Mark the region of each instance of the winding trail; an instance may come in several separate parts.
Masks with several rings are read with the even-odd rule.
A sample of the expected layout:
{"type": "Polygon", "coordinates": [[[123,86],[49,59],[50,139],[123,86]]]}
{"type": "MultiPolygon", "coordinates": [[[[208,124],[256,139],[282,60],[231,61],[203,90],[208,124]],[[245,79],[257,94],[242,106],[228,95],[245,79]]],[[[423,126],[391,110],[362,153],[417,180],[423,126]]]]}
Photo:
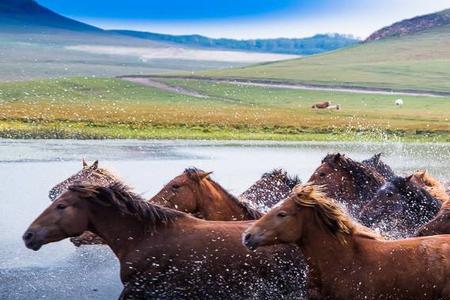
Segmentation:
{"type": "Polygon", "coordinates": [[[196,91],[190,90],[183,87],[169,85],[157,80],[166,79],[199,80],[219,83],[220,82],[239,85],[286,89],[309,90],[323,91],[344,92],[363,94],[395,95],[412,96],[443,97],[450,97],[450,92],[445,92],[422,90],[406,89],[402,90],[398,90],[387,88],[382,88],[358,86],[349,86],[310,84],[299,83],[266,79],[254,79],[232,78],[221,78],[197,76],[179,76],[157,75],[147,76],[133,75],[127,76],[119,76],[118,78],[142,84],[185,95],[204,98],[209,97],[196,91]]]}
{"type": "Polygon", "coordinates": [[[198,91],[187,89],[187,88],[175,85],[170,85],[160,81],[155,80],[150,77],[119,77],[123,80],[155,88],[165,91],[171,92],[183,95],[188,96],[199,98],[208,98],[208,96],[200,93],[198,91]]]}

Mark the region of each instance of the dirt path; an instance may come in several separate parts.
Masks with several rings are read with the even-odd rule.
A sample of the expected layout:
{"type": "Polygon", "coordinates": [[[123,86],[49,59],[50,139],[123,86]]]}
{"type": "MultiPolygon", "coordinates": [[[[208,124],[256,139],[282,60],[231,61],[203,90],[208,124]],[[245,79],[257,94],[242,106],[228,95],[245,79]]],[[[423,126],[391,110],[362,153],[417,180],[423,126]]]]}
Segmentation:
{"type": "MultiPolygon", "coordinates": [[[[120,77],[120,78],[135,82],[148,80],[153,81],[160,79],[172,79],[195,80],[200,80],[214,82],[221,82],[239,85],[265,87],[287,89],[310,90],[325,91],[344,92],[364,94],[369,94],[415,96],[442,97],[450,97],[450,92],[426,91],[408,89],[402,90],[395,90],[387,88],[381,88],[357,86],[348,87],[346,86],[331,86],[316,84],[306,84],[283,81],[277,81],[266,79],[253,79],[231,78],[219,78],[195,76],[167,76],[161,75],[159,76],[132,76],[120,77]]],[[[203,98],[207,96],[194,91],[189,92],[202,96],[203,98]]],[[[171,87],[170,91],[177,92],[173,87],[167,85],[169,87],[171,87]]],[[[190,91],[182,87],[177,87],[183,90],[190,91]]],[[[166,85],[163,82],[162,85],[166,85]]]]}
{"type": "Polygon", "coordinates": [[[196,91],[184,88],[184,87],[174,85],[170,85],[156,80],[152,78],[146,77],[121,77],[121,79],[127,81],[140,84],[151,87],[156,88],[161,90],[175,93],[187,96],[195,97],[200,98],[208,98],[208,96],[200,93],[196,91]]]}

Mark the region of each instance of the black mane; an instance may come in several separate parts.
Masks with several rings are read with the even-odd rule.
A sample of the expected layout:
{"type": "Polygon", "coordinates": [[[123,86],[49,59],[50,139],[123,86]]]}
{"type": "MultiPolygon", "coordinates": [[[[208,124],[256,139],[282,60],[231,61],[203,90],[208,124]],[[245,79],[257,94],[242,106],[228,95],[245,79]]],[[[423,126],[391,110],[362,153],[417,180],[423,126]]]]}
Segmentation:
{"type": "Polygon", "coordinates": [[[382,153],[379,153],[374,155],[370,158],[362,161],[362,163],[373,168],[379,172],[386,180],[389,180],[395,176],[395,174],[390,166],[385,163],[381,160],[382,153]]]}
{"type": "Polygon", "coordinates": [[[377,172],[374,168],[353,160],[340,153],[335,154],[328,154],[322,161],[322,163],[327,163],[336,169],[342,169],[351,174],[355,181],[355,187],[357,191],[358,197],[361,199],[365,199],[369,198],[376,193],[379,187],[383,185],[385,181],[383,176],[377,172]]]}
{"type": "Polygon", "coordinates": [[[301,179],[297,176],[292,176],[287,173],[288,172],[280,168],[278,169],[274,169],[270,172],[267,172],[262,175],[262,178],[277,178],[281,179],[283,183],[284,183],[291,189],[293,189],[296,185],[301,184],[301,179]]]}
{"type": "Polygon", "coordinates": [[[121,213],[135,217],[139,220],[144,222],[150,226],[155,226],[162,223],[166,224],[186,215],[182,212],[148,203],[143,197],[133,192],[131,188],[120,182],[116,182],[106,187],[95,185],[82,184],[78,185],[73,185],[68,188],[71,191],[79,193],[81,197],[106,207],[111,207],[121,212],[121,213]]]}

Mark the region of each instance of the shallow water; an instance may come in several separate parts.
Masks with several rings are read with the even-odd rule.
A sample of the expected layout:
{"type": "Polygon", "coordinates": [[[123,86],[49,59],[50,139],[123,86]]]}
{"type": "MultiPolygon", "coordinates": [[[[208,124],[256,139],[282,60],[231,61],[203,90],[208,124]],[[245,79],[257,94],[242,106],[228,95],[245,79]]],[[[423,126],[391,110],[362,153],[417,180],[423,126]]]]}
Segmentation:
{"type": "Polygon", "coordinates": [[[108,247],[95,246],[76,248],[66,240],[45,246],[37,252],[26,249],[21,240],[21,235],[31,222],[49,203],[47,196],[50,187],[81,169],[81,157],[91,160],[99,159],[101,166],[112,169],[139,192],[150,198],[170,179],[179,174],[187,167],[194,166],[209,171],[214,171],[213,178],[235,194],[239,194],[256,181],[264,172],[280,167],[306,181],[327,153],[340,151],[359,161],[379,152],[385,153],[384,159],[398,174],[405,174],[418,169],[428,169],[432,175],[441,179],[450,179],[450,144],[416,144],[328,143],[224,142],[180,141],[92,141],[50,140],[40,141],[0,140],[0,199],[1,203],[0,218],[0,299],[115,299],[121,291],[118,263],[108,247]]]}

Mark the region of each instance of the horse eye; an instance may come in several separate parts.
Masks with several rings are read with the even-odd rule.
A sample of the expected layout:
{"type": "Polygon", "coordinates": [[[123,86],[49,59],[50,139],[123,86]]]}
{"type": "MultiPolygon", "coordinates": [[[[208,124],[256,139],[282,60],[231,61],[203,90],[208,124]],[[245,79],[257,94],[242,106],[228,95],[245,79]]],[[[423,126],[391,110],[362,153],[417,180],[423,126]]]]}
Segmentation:
{"type": "Polygon", "coordinates": [[[276,215],[279,217],[283,218],[287,216],[287,213],[283,211],[281,211],[276,215]]]}
{"type": "Polygon", "coordinates": [[[175,189],[176,190],[180,188],[181,186],[177,184],[173,184],[175,185],[172,185],[172,189],[175,189]]]}
{"type": "Polygon", "coordinates": [[[62,204],[58,204],[56,208],[59,210],[62,210],[66,208],[66,205],[62,204]]]}
{"type": "Polygon", "coordinates": [[[323,172],[320,172],[319,175],[320,177],[324,177],[327,175],[323,172]]]}

